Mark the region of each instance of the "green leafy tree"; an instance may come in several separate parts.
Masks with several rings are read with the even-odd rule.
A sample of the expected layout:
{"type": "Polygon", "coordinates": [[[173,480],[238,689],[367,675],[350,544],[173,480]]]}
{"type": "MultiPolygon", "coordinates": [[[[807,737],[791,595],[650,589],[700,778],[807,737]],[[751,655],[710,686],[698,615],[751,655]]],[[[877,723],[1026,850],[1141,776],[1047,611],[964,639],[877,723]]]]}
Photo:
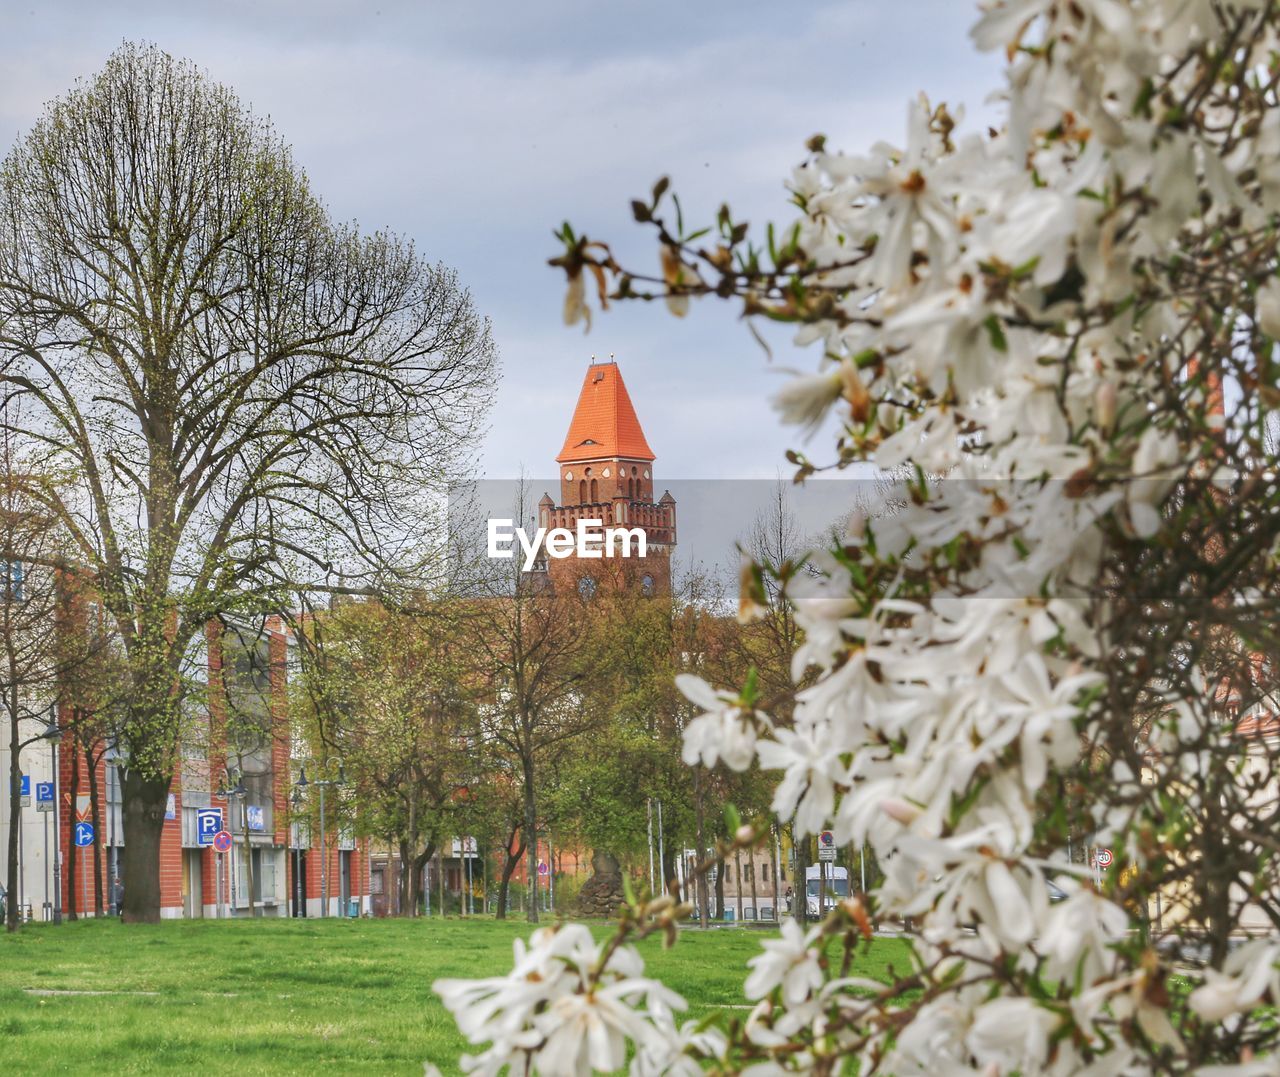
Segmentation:
{"type": "Polygon", "coordinates": [[[460,609],[450,600],[432,600],[395,612],[374,601],[347,602],[333,613],[310,623],[310,643],[318,659],[310,664],[296,705],[303,734],[318,748],[316,755],[333,754],[342,759],[360,811],[356,824],[361,832],[391,841],[397,848],[401,864],[399,904],[401,916],[417,916],[427,862],[464,821],[485,760],[479,749],[476,682],[466,651],[460,609]]]}

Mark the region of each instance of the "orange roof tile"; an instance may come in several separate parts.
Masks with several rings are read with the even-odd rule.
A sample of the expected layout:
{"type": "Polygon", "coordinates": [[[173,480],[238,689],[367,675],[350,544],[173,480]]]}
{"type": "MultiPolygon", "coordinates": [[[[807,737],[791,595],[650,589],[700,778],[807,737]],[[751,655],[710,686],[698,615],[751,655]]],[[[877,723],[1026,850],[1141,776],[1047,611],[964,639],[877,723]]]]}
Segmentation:
{"type": "Polygon", "coordinates": [[[646,440],[617,364],[611,362],[592,365],[588,368],[563,448],[556,460],[560,463],[606,458],[623,458],[653,461],[655,457],[646,440]]]}

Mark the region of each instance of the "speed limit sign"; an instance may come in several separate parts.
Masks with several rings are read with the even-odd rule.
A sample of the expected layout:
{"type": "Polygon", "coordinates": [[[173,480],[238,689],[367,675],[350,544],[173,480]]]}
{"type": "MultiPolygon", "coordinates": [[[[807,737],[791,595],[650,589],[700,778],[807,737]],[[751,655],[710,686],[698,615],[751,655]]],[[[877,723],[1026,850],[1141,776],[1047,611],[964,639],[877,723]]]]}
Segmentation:
{"type": "Polygon", "coordinates": [[[1099,868],[1108,868],[1112,863],[1114,858],[1111,850],[1107,848],[1098,848],[1095,853],[1095,862],[1099,868]]]}

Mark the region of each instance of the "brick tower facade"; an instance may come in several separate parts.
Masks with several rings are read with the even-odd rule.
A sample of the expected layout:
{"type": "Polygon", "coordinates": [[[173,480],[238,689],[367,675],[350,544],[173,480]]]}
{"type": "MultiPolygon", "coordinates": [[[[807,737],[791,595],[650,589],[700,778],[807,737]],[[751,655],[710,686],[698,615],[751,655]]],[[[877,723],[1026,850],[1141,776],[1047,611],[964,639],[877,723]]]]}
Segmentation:
{"type": "Polygon", "coordinates": [[[550,585],[557,590],[574,588],[587,597],[601,586],[634,588],[643,594],[667,593],[671,585],[670,555],[676,543],[676,501],[668,491],[654,498],[653,464],[655,460],[616,362],[600,363],[592,362],[586,373],[565,441],[557,460],[559,467],[560,497],[558,503],[547,493],[539,503],[539,527],[575,529],[579,519],[599,519],[605,527],[641,528],[646,535],[646,557],[580,559],[575,556],[548,559],[547,570],[550,585]]]}

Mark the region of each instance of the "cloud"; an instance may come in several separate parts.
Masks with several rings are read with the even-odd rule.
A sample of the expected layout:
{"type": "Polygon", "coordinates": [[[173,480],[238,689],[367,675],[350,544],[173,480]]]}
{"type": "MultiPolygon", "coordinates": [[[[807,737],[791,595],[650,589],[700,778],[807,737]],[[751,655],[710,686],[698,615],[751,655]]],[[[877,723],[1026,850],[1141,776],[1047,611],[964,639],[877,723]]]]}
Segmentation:
{"type": "MultiPolygon", "coordinates": [[[[0,52],[0,133],[17,134],[35,119],[42,103],[93,71],[122,39],[146,39],[200,63],[276,124],[336,216],[413,236],[428,256],[456,265],[493,321],[506,366],[482,460],[491,474],[544,469],[557,449],[589,354],[617,352],[662,470],[681,476],[772,476],[793,436],[778,427],[766,401],[779,379],[732,312],[704,302],[682,323],[647,305],[604,315],[589,338],[558,324],[562,283],[544,262],[555,250],[550,230],[566,217],[643,267],[656,262],[650,238],[630,220],[627,201],[669,171],[692,219],[708,219],[724,198],[751,221],[788,217],[784,179],[815,130],[854,150],[881,138],[900,141],[907,99],[919,89],[975,105],[990,86],[995,64],[972,53],[964,32],[973,12],[951,0],[918,0],[908,5],[856,2],[810,4],[661,2],[641,7],[574,0],[472,4],[379,3],[357,7],[337,0],[224,1],[216,6],[137,2],[107,6],[85,1],[12,16],[0,52]]],[[[804,365],[814,358],[792,354],[784,365],[804,365]]]]}

